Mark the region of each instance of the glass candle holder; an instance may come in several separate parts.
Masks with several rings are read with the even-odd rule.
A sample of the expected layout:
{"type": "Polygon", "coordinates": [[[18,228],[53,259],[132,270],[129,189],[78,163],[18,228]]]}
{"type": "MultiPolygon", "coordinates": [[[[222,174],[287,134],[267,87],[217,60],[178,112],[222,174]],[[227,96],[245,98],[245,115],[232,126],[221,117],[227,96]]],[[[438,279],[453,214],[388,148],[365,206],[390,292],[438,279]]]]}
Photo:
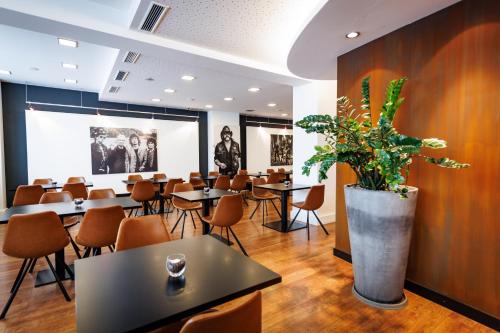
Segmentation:
{"type": "Polygon", "coordinates": [[[185,271],[186,267],[186,259],[184,254],[175,254],[167,256],[166,267],[168,272],[171,277],[176,278],[177,278],[183,275],[185,271]]]}
{"type": "Polygon", "coordinates": [[[84,201],[84,199],[82,198],[75,198],[74,201],[75,206],[78,208],[80,208],[82,205],[84,201]]]}
{"type": "Polygon", "coordinates": [[[291,181],[285,180],[284,183],[285,186],[289,186],[290,182],[291,181]]]}
{"type": "Polygon", "coordinates": [[[203,192],[204,190],[204,194],[209,194],[210,190],[210,187],[204,187],[203,192]]]}

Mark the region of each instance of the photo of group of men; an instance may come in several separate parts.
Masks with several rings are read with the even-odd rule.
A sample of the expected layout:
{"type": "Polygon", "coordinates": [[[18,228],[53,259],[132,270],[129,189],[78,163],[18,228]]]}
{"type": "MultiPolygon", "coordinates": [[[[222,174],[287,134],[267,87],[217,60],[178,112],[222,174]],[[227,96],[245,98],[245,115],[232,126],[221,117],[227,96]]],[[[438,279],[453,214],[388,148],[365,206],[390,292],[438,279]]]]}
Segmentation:
{"type": "Polygon", "coordinates": [[[136,129],[119,128],[90,127],[92,175],[105,174],[130,173],[156,171],[158,170],[157,130],[151,130],[147,132],[136,129]]]}
{"type": "Polygon", "coordinates": [[[271,166],[276,166],[293,165],[293,135],[285,135],[271,134],[271,150],[270,148],[271,156],[271,166]]]}

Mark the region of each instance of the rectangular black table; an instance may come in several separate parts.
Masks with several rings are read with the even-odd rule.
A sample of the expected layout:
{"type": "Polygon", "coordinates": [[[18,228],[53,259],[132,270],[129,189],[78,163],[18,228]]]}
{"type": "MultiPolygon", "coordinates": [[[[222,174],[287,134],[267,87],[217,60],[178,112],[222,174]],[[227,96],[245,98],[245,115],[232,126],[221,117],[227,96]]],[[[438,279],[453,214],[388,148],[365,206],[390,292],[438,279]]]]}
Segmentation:
{"type": "MultiPolygon", "coordinates": [[[[27,205],[12,207],[8,209],[0,215],[0,224],[8,223],[8,221],[12,215],[19,214],[28,214],[49,211],[53,211],[58,214],[62,221],[64,217],[79,215],[84,215],[87,210],[91,208],[98,208],[107,207],[115,205],[120,205],[125,209],[140,208],[141,204],[128,197],[116,197],[118,198],[108,199],[85,200],[80,208],[77,208],[73,202],[67,202],[27,205]]],[[[36,287],[47,284],[56,282],[51,270],[46,270],[38,272],[35,285],[36,287]]],[[[65,255],[63,249],[55,253],[56,259],[56,271],[61,279],[68,279],[69,275],[65,271],[64,267],[58,262],[63,262],[65,255]]]]}
{"type": "MultiPolygon", "coordinates": [[[[278,183],[276,184],[271,184],[255,185],[255,187],[275,191],[280,192],[281,198],[281,220],[268,223],[265,224],[266,227],[285,233],[288,227],[288,196],[289,192],[298,190],[302,190],[311,188],[311,185],[301,185],[292,183],[287,186],[283,183],[278,183]]],[[[292,231],[305,228],[306,224],[296,221],[295,222],[290,230],[292,231]]]]}
{"type": "MultiPolygon", "coordinates": [[[[149,178],[151,179],[143,179],[149,181],[156,185],[159,185],[159,193],[157,193],[157,197],[159,201],[159,214],[163,214],[165,213],[164,204],[165,201],[163,196],[161,195],[164,191],[164,185],[168,182],[169,178],[157,179],[149,178]]],[[[127,185],[135,185],[136,181],[134,180],[123,180],[121,181],[127,185]]],[[[145,212],[146,215],[147,213],[147,207],[143,207],[145,212]]]]}
{"type": "MultiPolygon", "coordinates": [[[[260,172],[262,173],[257,172],[255,173],[248,173],[248,176],[259,178],[262,177],[268,177],[270,174],[266,172],[260,172]]],[[[290,170],[285,172],[281,174],[284,174],[285,176],[285,180],[290,180],[290,175],[294,174],[292,173],[294,172],[290,170]]]]}
{"type": "Polygon", "coordinates": [[[76,309],[77,331],[81,333],[116,332],[143,332],[155,329],[253,292],[281,282],[281,276],[238,252],[208,236],[198,237],[174,241],[118,252],[108,255],[87,258],[76,261],[76,309]],[[166,269],[166,259],[169,254],[182,253],[186,256],[186,269],[184,277],[175,280],[168,277],[166,269]]]}
{"type": "MultiPolygon", "coordinates": [[[[53,189],[62,189],[63,185],[64,187],[64,182],[63,184],[55,182],[54,182],[50,184],[40,184],[45,191],[53,189]]],[[[88,187],[93,187],[93,183],[91,182],[85,182],[85,186],[88,187]]],[[[9,189],[9,191],[14,192],[17,190],[15,189],[9,189]]]]}

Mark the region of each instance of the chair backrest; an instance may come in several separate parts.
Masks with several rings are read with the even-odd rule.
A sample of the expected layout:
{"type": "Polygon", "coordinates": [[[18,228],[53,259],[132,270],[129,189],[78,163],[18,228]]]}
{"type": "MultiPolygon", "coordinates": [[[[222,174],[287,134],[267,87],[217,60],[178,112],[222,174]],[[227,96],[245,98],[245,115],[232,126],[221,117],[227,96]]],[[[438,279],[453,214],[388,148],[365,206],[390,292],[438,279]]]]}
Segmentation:
{"type": "Polygon", "coordinates": [[[248,171],[244,169],[240,169],[238,172],[238,175],[248,175],[248,171]]]}
{"type": "Polygon", "coordinates": [[[52,254],[66,247],[69,243],[69,239],[58,215],[52,211],[30,214],[14,215],[9,219],[3,245],[3,252],[10,256],[20,258],[37,258],[52,254]]]}
{"type": "Polygon", "coordinates": [[[169,241],[171,238],[159,214],[139,217],[129,218],[122,219],[118,232],[116,244],[116,251],[124,250],[160,243],[169,241]]]}
{"type": "Polygon", "coordinates": [[[276,172],[273,168],[268,168],[267,170],[266,168],[266,173],[270,174],[276,172]]]}
{"type": "Polygon", "coordinates": [[[189,178],[190,176],[189,182],[194,186],[205,186],[205,182],[204,181],[201,177],[202,177],[202,174],[199,172],[191,172],[189,178]]]}
{"type": "Polygon", "coordinates": [[[282,175],[281,174],[276,172],[272,172],[267,179],[267,184],[275,184],[279,183],[282,177],[282,175]]]}
{"type": "Polygon", "coordinates": [[[69,202],[73,201],[73,197],[70,191],[62,191],[60,192],[45,192],[40,199],[39,203],[41,204],[50,203],[65,202],[69,202]]]}
{"type": "Polygon", "coordinates": [[[268,190],[255,187],[255,185],[261,185],[266,184],[266,180],[263,178],[253,178],[252,181],[252,194],[257,197],[260,196],[264,195],[268,193],[268,190]]]}
{"type": "Polygon", "coordinates": [[[165,173],[156,173],[154,174],[153,175],[153,179],[156,180],[167,179],[167,177],[165,173]]]}
{"type": "Polygon", "coordinates": [[[35,185],[43,185],[52,184],[52,179],[50,178],[41,178],[37,179],[34,179],[32,184],[35,185]]]}
{"type": "Polygon", "coordinates": [[[208,176],[219,176],[219,172],[217,171],[209,171],[208,176]]]}
{"type": "Polygon", "coordinates": [[[229,332],[248,333],[262,333],[262,298],[261,291],[256,291],[244,302],[236,306],[223,310],[197,315],[188,320],[179,333],[210,333],[214,332],[221,333],[229,332]]]}
{"type": "Polygon", "coordinates": [[[197,177],[202,177],[202,174],[199,172],[190,172],[189,178],[190,176],[190,178],[197,177]]]}
{"type": "Polygon", "coordinates": [[[63,185],[62,191],[68,191],[72,193],[74,199],[79,198],[88,199],[88,192],[86,187],[85,184],[80,182],[81,183],[67,183],[63,185]]]}
{"type": "Polygon", "coordinates": [[[246,185],[247,181],[249,178],[249,176],[240,174],[236,175],[235,175],[231,183],[230,188],[231,190],[236,191],[241,191],[246,189],[246,185]]]}
{"type": "Polygon", "coordinates": [[[227,190],[230,188],[230,177],[227,175],[219,175],[214,185],[214,189],[227,190]]]}
{"type": "MultiPolygon", "coordinates": [[[[143,180],[143,179],[142,175],[138,174],[130,174],[132,175],[128,175],[127,179],[130,181],[134,181],[143,180]]],[[[127,185],[126,187],[128,192],[132,192],[133,188],[134,185],[127,185]]]]}
{"type": "Polygon", "coordinates": [[[81,245],[89,247],[103,247],[111,245],[115,243],[117,238],[117,235],[120,223],[125,217],[125,215],[122,207],[118,205],[100,208],[89,208],[82,219],[76,240],[81,245]]]}
{"type": "Polygon", "coordinates": [[[148,180],[138,180],[135,184],[132,191],[131,196],[132,199],[140,202],[144,201],[148,201],[154,199],[155,195],[155,189],[153,185],[153,183],[148,180]]]}
{"type": "Polygon", "coordinates": [[[174,186],[177,184],[183,183],[183,182],[182,178],[170,178],[167,183],[164,189],[163,195],[166,197],[170,198],[171,196],[171,194],[174,190],[174,186]]]}
{"type": "Polygon", "coordinates": [[[323,204],[324,200],[325,189],[325,185],[323,184],[319,184],[321,185],[316,185],[312,186],[307,195],[304,201],[303,209],[310,210],[316,210],[320,208],[323,204]]]}
{"type": "Polygon", "coordinates": [[[86,182],[85,177],[79,176],[75,176],[77,177],[70,177],[68,178],[66,183],[84,183],[86,182]]]}
{"type": "MultiPolygon", "coordinates": [[[[180,192],[193,191],[194,189],[192,184],[190,183],[177,183],[179,184],[175,184],[173,192],[180,192]]],[[[181,199],[174,196],[172,200],[173,204],[176,205],[182,205],[186,203],[186,200],[181,199]]]]}
{"type": "Polygon", "coordinates": [[[90,191],[88,198],[89,200],[104,199],[116,198],[116,194],[114,190],[110,188],[105,188],[107,189],[94,189],[90,191]]]}
{"type": "Polygon", "coordinates": [[[285,168],[278,168],[278,173],[285,173],[286,172],[285,168]]]}
{"type": "Polygon", "coordinates": [[[34,204],[38,204],[42,196],[45,192],[41,185],[19,185],[16,190],[13,200],[13,206],[29,205],[34,204]]]}
{"type": "Polygon", "coordinates": [[[219,200],[214,213],[212,219],[210,223],[217,226],[221,226],[226,227],[231,226],[235,224],[240,221],[243,215],[243,200],[241,194],[236,194],[232,195],[228,195],[222,196],[219,200]]]}

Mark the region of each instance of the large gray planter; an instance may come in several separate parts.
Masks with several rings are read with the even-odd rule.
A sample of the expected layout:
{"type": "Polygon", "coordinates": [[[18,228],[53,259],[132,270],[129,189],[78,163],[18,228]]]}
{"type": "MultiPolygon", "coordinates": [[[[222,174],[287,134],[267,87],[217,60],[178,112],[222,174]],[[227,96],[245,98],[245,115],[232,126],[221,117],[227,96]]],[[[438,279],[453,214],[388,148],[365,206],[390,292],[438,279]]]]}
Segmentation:
{"type": "Polygon", "coordinates": [[[403,307],[407,302],[403,290],[416,205],[418,189],[413,187],[409,187],[408,198],[403,200],[398,194],[387,191],[375,191],[363,189],[352,185],[346,185],[344,189],[348,220],[348,225],[354,276],[353,292],[358,298],[366,303],[376,307],[388,309],[395,309],[403,307]]]}

